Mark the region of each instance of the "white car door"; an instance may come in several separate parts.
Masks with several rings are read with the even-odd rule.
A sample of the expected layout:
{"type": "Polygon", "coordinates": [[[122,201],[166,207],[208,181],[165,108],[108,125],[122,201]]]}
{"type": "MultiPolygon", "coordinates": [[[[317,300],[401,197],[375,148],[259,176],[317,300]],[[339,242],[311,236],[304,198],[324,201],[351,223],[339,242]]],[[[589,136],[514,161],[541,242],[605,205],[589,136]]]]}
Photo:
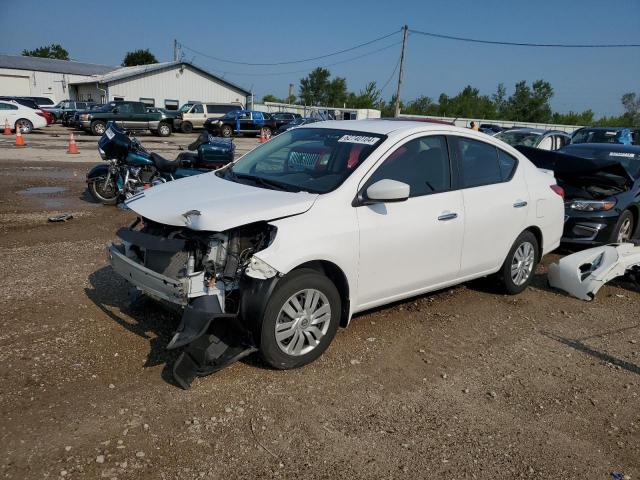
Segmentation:
{"type": "Polygon", "coordinates": [[[497,270],[504,261],[512,244],[525,227],[530,202],[528,190],[523,170],[517,168],[518,162],[514,157],[490,144],[471,138],[457,136],[451,137],[458,166],[459,182],[463,196],[465,224],[460,273],[463,278],[497,270]]]}
{"type": "Polygon", "coordinates": [[[13,130],[15,123],[19,118],[18,116],[19,108],[17,105],[7,102],[0,102],[0,125],[3,129],[6,121],[13,130]]]}
{"type": "Polygon", "coordinates": [[[357,206],[360,254],[358,272],[358,307],[362,309],[369,308],[435,288],[458,278],[463,232],[463,209],[462,192],[451,189],[451,171],[446,137],[442,135],[426,136],[414,136],[400,145],[383,158],[373,170],[372,174],[361,183],[359,192],[366,191],[367,187],[382,179],[391,179],[410,184],[410,197],[405,201],[357,206]]]}

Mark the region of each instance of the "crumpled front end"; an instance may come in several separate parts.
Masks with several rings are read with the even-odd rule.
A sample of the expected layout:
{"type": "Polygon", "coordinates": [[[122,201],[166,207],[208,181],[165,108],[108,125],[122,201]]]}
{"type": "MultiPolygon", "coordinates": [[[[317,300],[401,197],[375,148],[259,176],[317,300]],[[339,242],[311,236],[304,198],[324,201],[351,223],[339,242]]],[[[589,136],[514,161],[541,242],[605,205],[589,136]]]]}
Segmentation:
{"type": "Polygon", "coordinates": [[[554,263],[549,266],[548,279],[551,286],[565,291],[573,296],[583,300],[589,301],[593,299],[600,288],[605,284],[615,278],[627,274],[638,280],[640,279],[640,247],[632,243],[621,243],[592,248],[569,255],[561,259],[558,263],[554,263]]]}
{"type": "Polygon", "coordinates": [[[116,272],[135,286],[137,290],[153,298],[181,306],[183,310],[182,322],[166,348],[172,349],[186,347],[174,365],[174,378],[184,388],[188,388],[195,377],[210,374],[255,351],[252,325],[248,325],[240,314],[240,306],[247,303],[243,291],[252,289],[251,282],[276,282],[279,273],[252,255],[267,247],[273,239],[275,228],[263,222],[236,228],[225,232],[202,232],[159,224],[140,218],[127,228],[122,228],[116,233],[123,243],[109,245],[107,251],[109,262],[116,272]]]}

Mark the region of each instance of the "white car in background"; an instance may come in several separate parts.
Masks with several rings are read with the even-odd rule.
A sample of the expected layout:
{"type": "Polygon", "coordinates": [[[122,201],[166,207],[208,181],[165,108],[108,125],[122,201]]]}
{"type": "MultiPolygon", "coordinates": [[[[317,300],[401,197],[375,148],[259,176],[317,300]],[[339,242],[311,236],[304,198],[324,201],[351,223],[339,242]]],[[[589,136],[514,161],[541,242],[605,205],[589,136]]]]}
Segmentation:
{"type": "Polygon", "coordinates": [[[564,215],[563,193],[550,172],[539,170],[514,148],[482,133],[446,125],[407,121],[365,120],[321,122],[289,130],[218,171],[157,185],[130,198],[126,205],[140,216],[135,223],[117,233],[124,243],[111,245],[108,254],[113,269],[147,295],[184,306],[183,322],[167,348],[188,346],[174,367],[174,377],[185,387],[195,376],[210,373],[247,352],[258,350],[269,365],[282,369],[298,367],[317,359],[330,344],[339,326],[346,326],[355,313],[494,273],[508,294],[520,293],[529,285],[540,257],[558,247],[562,235],[564,215]],[[217,324],[236,331],[232,339],[211,330],[217,324]],[[233,351],[233,341],[241,345],[233,351]]]}
{"type": "Polygon", "coordinates": [[[0,101],[0,128],[3,128],[7,121],[14,132],[19,127],[22,134],[26,134],[30,133],[35,129],[47,127],[47,121],[41,112],[19,104],[13,101],[0,101]]]}

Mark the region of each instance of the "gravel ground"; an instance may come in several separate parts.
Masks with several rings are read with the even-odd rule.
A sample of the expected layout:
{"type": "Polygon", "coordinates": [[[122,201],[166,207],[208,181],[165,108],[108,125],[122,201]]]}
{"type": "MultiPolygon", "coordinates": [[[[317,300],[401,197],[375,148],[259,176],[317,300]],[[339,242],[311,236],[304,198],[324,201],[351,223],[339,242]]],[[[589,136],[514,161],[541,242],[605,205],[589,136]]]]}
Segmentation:
{"type": "MultiPolygon", "coordinates": [[[[85,193],[84,174],[95,161],[95,137],[80,137],[81,160],[65,154],[66,130],[58,126],[26,137],[31,146],[20,150],[0,141],[0,478],[145,479],[291,478],[608,479],[614,471],[633,479],[640,479],[640,296],[633,286],[619,281],[604,287],[590,304],[548,289],[542,264],[532,287],[516,298],[498,294],[488,281],[475,282],[396,304],[357,316],[348,329],[340,331],[329,350],[316,363],[295,371],[271,371],[253,356],[210,377],[195,380],[192,390],[183,391],[172,383],[169,367],[176,357],[164,349],[180,317],[149,300],[130,305],[127,285],[106,266],[104,247],[118,227],[132,219],[132,213],[92,203],[85,193]],[[65,223],[47,223],[53,213],[72,213],[75,218],[65,223]],[[36,194],[33,187],[51,187],[36,194]]],[[[173,154],[192,137],[174,135],[167,140],[141,136],[147,148],[173,154]]],[[[256,139],[239,139],[245,150],[253,146],[256,139]]],[[[559,258],[550,254],[544,264],[559,258]]]]}

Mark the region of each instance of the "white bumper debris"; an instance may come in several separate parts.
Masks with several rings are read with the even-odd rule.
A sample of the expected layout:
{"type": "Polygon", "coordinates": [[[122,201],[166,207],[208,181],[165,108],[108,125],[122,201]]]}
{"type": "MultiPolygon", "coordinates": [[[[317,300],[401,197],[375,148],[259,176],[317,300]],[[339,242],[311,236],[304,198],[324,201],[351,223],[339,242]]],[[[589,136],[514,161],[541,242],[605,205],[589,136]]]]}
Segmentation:
{"type": "Polygon", "coordinates": [[[629,270],[640,268],[640,247],[630,243],[622,243],[592,248],[566,256],[557,263],[549,265],[548,279],[551,286],[565,291],[571,295],[583,300],[592,300],[600,288],[609,281],[619,276],[625,275],[629,270]]]}

